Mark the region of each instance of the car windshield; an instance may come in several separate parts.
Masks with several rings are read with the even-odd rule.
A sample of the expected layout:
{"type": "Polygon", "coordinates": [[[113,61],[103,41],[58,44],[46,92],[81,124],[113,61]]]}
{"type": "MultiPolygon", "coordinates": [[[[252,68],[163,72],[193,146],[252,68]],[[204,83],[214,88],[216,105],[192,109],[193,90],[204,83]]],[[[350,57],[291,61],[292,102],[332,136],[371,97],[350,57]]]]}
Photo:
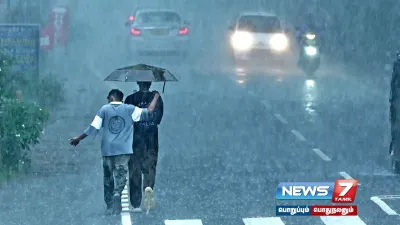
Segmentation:
{"type": "Polygon", "coordinates": [[[261,33],[271,33],[278,32],[281,28],[280,22],[277,16],[243,16],[239,19],[238,24],[238,29],[240,30],[244,30],[252,32],[261,33]]]}
{"type": "Polygon", "coordinates": [[[142,23],[179,23],[181,19],[180,18],[178,14],[174,12],[143,12],[138,15],[137,22],[142,23]]]}

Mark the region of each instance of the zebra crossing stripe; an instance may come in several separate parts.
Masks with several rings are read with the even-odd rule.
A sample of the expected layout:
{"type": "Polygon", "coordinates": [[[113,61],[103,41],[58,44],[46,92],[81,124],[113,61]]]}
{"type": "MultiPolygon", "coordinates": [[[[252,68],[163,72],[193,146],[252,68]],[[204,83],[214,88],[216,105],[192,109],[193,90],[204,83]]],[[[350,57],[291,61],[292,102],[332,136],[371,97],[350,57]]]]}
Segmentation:
{"type": "Polygon", "coordinates": [[[193,220],[165,220],[164,223],[166,225],[203,225],[201,220],[195,219],[193,220]]]}
{"type": "Polygon", "coordinates": [[[243,218],[243,221],[245,225],[267,225],[265,224],[272,225],[285,225],[281,219],[282,218],[276,217],[264,217],[262,218],[243,218]]]}
{"type": "MultiPolygon", "coordinates": [[[[367,225],[357,216],[351,216],[347,217],[337,216],[322,216],[324,217],[319,217],[324,224],[327,225],[367,225]]],[[[280,217],[262,217],[258,218],[243,218],[244,225],[285,225],[285,224],[280,217]]],[[[189,220],[165,220],[164,223],[166,225],[203,225],[202,220],[196,219],[191,220],[187,219],[189,220]]]]}
{"type": "Polygon", "coordinates": [[[350,216],[346,217],[338,216],[324,216],[319,218],[323,221],[325,225],[363,225],[367,225],[357,216],[350,216]]]}

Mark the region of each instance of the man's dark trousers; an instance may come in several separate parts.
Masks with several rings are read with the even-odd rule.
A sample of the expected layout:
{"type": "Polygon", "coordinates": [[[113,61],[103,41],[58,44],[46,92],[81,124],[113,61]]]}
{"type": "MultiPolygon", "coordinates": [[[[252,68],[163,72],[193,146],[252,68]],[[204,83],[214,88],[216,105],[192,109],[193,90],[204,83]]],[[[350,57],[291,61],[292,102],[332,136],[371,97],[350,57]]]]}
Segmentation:
{"type": "Polygon", "coordinates": [[[154,189],[155,182],[157,161],[158,155],[158,129],[157,125],[147,126],[142,126],[135,124],[134,132],[133,147],[133,154],[129,163],[129,176],[130,197],[131,205],[135,208],[140,207],[142,198],[142,192],[146,187],[150,187],[154,189]],[[142,183],[142,173],[143,175],[143,186],[142,183]]]}

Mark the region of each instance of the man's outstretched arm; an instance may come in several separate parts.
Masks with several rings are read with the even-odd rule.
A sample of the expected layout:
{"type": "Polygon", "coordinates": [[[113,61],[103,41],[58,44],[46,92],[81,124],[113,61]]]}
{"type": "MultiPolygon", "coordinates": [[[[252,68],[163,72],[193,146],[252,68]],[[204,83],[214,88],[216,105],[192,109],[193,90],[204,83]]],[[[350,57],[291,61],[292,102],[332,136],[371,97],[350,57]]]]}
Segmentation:
{"type": "Polygon", "coordinates": [[[158,99],[160,96],[158,92],[156,92],[155,95],[150,104],[147,108],[143,108],[135,107],[134,108],[132,115],[132,119],[134,122],[143,121],[148,121],[152,118],[150,118],[150,113],[153,112],[156,107],[158,99]]]}
{"type": "Polygon", "coordinates": [[[104,116],[103,108],[101,108],[96,115],[89,127],[80,135],[76,137],[68,139],[70,140],[70,144],[76,146],[80,143],[79,142],[86,138],[87,136],[91,136],[96,137],[96,136],[98,132],[101,128],[103,124],[103,120],[104,116]]]}

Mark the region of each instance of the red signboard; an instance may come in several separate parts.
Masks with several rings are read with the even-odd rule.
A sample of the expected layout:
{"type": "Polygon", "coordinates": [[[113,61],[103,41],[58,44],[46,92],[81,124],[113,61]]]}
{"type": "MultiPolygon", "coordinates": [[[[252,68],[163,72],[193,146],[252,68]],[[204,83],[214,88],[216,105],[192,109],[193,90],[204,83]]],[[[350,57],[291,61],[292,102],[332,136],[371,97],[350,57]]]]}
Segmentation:
{"type": "Polygon", "coordinates": [[[46,27],[42,27],[40,31],[40,48],[43,50],[49,50],[53,49],[54,45],[54,30],[53,26],[44,26],[46,27]]]}
{"type": "Polygon", "coordinates": [[[50,14],[49,22],[49,26],[52,26],[54,29],[54,42],[55,46],[65,46],[68,42],[68,36],[69,16],[69,9],[66,7],[56,6],[51,9],[50,14]]]}

